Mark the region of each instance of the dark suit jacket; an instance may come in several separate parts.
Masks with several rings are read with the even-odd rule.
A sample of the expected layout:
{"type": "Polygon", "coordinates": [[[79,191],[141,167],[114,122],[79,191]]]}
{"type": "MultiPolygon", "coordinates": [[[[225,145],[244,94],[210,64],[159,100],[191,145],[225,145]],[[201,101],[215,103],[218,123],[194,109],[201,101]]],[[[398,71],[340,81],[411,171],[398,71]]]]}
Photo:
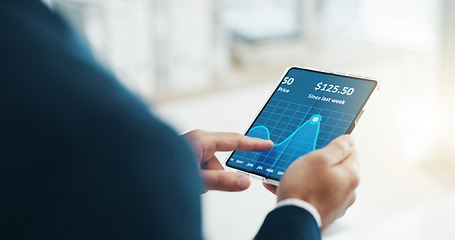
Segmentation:
{"type": "MultiPolygon", "coordinates": [[[[202,239],[200,194],[201,182],[193,154],[188,144],[173,130],[150,113],[148,107],[127,90],[107,71],[95,61],[92,55],[80,39],[59,16],[53,13],[38,0],[1,0],[0,5],[0,227],[0,239],[202,239]]],[[[270,213],[256,239],[320,239],[316,223],[309,213],[297,207],[282,207],[270,213]]]]}

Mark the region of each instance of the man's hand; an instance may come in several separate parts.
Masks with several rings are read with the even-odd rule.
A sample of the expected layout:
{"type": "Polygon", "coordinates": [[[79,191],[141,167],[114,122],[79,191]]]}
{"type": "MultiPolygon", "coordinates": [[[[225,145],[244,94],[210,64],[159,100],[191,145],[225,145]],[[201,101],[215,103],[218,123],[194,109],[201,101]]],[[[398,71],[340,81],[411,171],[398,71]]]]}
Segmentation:
{"type": "Polygon", "coordinates": [[[322,222],[322,230],[334,221],[345,214],[346,210],[354,203],[356,197],[355,190],[359,183],[358,166],[358,162],[352,137],[347,135],[337,138],[324,148],[317,150],[299,158],[290,165],[281,179],[280,184],[278,188],[265,184],[266,188],[277,195],[277,202],[290,198],[295,198],[304,200],[315,206],[321,216],[322,222]]]}
{"type": "Polygon", "coordinates": [[[223,167],[215,155],[215,152],[220,151],[232,151],[236,150],[247,151],[265,151],[271,149],[274,145],[272,141],[252,138],[236,133],[217,133],[207,132],[200,130],[194,130],[184,134],[191,144],[201,167],[201,173],[205,186],[205,192],[210,190],[233,191],[242,191],[248,188],[250,184],[249,178],[245,175],[224,171],[223,167]]]}

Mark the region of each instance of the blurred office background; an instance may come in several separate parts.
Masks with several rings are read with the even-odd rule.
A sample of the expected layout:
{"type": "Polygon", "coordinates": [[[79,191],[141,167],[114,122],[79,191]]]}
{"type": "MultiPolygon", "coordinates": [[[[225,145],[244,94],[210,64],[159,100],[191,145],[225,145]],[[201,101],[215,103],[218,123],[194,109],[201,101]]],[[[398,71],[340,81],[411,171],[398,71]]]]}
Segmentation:
{"type": "MultiPolygon", "coordinates": [[[[87,40],[98,59],[111,69],[125,85],[150,104],[151,108],[181,132],[197,128],[213,131],[243,132],[279,81],[287,66],[296,65],[374,77],[381,80],[381,92],[369,111],[365,113],[355,133],[361,161],[361,181],[357,201],[347,214],[324,233],[324,239],[455,239],[455,129],[452,125],[455,121],[454,90],[455,82],[455,2],[446,0],[226,0],[44,0],[53,8],[65,15],[87,40]]],[[[210,192],[203,196],[204,231],[208,239],[252,239],[267,213],[275,204],[275,197],[265,190],[258,181],[253,180],[250,189],[241,193],[210,192]]],[[[226,154],[219,154],[220,160],[224,161],[226,154]]],[[[173,174],[171,169],[159,169],[173,174]]]]}

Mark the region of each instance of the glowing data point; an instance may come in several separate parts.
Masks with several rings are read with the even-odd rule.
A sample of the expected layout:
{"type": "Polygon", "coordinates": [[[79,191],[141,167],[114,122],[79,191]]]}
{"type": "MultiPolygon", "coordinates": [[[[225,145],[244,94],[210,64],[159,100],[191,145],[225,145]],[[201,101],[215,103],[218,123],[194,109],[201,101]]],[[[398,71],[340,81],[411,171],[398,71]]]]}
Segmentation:
{"type": "Polygon", "coordinates": [[[311,119],[310,123],[312,124],[316,124],[320,122],[322,118],[322,116],[318,114],[314,115],[311,117],[311,119]]]}

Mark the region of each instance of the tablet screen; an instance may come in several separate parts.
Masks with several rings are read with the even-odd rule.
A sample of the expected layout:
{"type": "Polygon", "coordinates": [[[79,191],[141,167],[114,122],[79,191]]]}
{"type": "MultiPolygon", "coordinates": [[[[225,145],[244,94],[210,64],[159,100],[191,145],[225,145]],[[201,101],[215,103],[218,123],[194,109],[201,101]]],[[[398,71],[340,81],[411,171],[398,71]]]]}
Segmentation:
{"type": "Polygon", "coordinates": [[[325,146],[338,136],[351,132],[355,125],[355,121],[377,85],[376,81],[368,79],[293,67],[287,73],[246,133],[247,136],[264,139],[272,140],[275,145],[271,150],[263,152],[252,152],[234,151],[226,161],[227,166],[275,180],[279,180],[289,165],[298,158],[314,150],[325,146]]]}

